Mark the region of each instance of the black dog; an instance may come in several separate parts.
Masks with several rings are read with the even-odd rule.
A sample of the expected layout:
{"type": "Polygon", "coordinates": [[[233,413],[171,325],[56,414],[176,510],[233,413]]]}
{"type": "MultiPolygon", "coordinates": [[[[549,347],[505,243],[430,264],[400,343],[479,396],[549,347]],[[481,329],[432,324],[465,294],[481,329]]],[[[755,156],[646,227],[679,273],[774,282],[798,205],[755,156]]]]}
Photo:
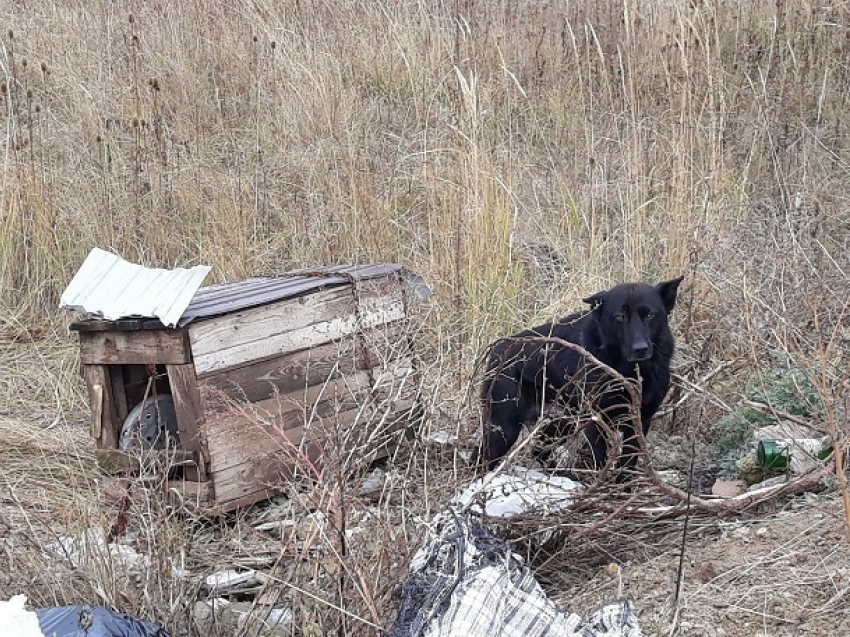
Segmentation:
{"type": "MultiPolygon", "coordinates": [[[[547,406],[556,405],[564,416],[554,419],[544,431],[546,438],[555,439],[566,434],[572,427],[577,413],[590,402],[596,416],[623,433],[623,452],[617,467],[628,469],[634,466],[639,451],[629,407],[631,403],[625,387],[612,382],[612,375],[593,363],[579,351],[545,340],[546,337],[561,339],[579,346],[627,379],[636,379],[639,371],[642,390],[640,416],[644,435],[670,386],[670,364],[674,349],[674,339],[668,325],[668,316],[676,302],[678,288],[683,276],[654,286],[643,283],[626,283],[584,299],[592,307],[589,312],[572,314],[556,322],[543,325],[496,342],[490,349],[482,394],[485,410],[485,432],[478,456],[492,468],[517,440],[524,424],[534,424],[547,406]]],[[[584,427],[596,468],[605,466],[608,448],[604,429],[590,419],[584,427]]]]}

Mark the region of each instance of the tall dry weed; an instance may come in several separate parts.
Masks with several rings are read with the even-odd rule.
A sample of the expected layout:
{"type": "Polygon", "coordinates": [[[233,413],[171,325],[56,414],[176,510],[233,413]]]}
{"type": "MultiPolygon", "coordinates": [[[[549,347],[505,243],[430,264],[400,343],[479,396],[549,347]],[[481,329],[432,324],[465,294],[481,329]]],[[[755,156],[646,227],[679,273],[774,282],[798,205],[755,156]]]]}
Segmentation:
{"type": "MultiPolygon", "coordinates": [[[[423,275],[436,293],[418,340],[429,379],[430,419],[461,430],[460,420],[473,421],[475,360],[491,338],[574,309],[580,298],[621,280],[689,274],[674,322],[681,346],[676,371],[694,381],[715,369],[758,368],[768,351],[783,349],[815,371],[824,365],[816,335],[835,335],[833,347],[843,342],[850,233],[848,98],[850,94],[850,8],[801,0],[738,3],[640,0],[617,2],[355,2],[191,2],[111,4],[0,1],[0,322],[29,325],[54,319],[59,295],[91,247],[99,246],[154,266],[212,263],[214,280],[232,280],[257,273],[343,262],[399,261],[423,275]]],[[[724,402],[734,402],[741,383],[728,373],[715,375],[702,393],[689,388],[705,430],[724,402]]],[[[78,393],[55,391],[57,406],[80,410],[78,393]]]]}

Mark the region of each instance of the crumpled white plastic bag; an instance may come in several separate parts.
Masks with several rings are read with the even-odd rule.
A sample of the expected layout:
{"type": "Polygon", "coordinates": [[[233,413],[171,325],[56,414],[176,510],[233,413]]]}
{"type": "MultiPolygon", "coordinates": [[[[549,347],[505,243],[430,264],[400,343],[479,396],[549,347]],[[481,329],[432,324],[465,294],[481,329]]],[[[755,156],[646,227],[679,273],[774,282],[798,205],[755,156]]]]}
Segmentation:
{"type": "Polygon", "coordinates": [[[26,610],[25,606],[27,599],[26,595],[14,595],[8,601],[0,600],[0,637],[44,637],[36,613],[26,610]]]}

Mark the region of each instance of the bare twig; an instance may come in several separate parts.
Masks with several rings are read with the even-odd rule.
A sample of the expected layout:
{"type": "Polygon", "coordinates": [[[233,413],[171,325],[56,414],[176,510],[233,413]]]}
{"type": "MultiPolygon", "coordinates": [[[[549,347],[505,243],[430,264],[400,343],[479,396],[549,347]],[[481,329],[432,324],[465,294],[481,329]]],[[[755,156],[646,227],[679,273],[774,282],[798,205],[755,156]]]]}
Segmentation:
{"type": "Polygon", "coordinates": [[[770,405],[752,400],[743,399],[740,404],[745,407],[749,408],[762,413],[774,416],[778,420],[785,420],[802,426],[812,430],[817,430],[817,427],[813,426],[810,421],[777,409],[770,405]]]}
{"type": "Polygon", "coordinates": [[[668,415],[681,406],[695,394],[703,394],[708,392],[706,387],[711,381],[723,372],[739,364],[745,359],[740,357],[729,361],[724,361],[704,375],[696,382],[689,381],[679,374],[673,374],[674,381],[689,387],[677,401],[664,406],[656,413],[656,417],[668,415]]]}
{"type": "Polygon", "coordinates": [[[674,608],[678,607],[684,570],[684,561],[687,537],[688,525],[690,518],[691,508],[690,506],[691,492],[693,481],[695,450],[695,444],[692,440],[691,449],[691,454],[689,470],[688,485],[685,517],[683,527],[677,573],[676,585],[673,602],[674,608]]]}

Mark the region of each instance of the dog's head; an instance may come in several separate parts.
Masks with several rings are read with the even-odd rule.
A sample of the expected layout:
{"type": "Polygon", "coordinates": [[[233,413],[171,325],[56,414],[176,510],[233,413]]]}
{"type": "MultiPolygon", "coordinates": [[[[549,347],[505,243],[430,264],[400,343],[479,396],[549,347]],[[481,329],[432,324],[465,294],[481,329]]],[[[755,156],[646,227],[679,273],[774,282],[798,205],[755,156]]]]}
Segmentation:
{"type": "Polygon", "coordinates": [[[659,343],[669,333],[668,316],[676,303],[678,287],[684,276],[654,286],[643,283],[629,283],[617,285],[610,290],[597,293],[585,299],[584,302],[590,304],[604,343],[609,346],[619,344],[621,357],[629,362],[638,362],[652,358],[659,343]]]}

